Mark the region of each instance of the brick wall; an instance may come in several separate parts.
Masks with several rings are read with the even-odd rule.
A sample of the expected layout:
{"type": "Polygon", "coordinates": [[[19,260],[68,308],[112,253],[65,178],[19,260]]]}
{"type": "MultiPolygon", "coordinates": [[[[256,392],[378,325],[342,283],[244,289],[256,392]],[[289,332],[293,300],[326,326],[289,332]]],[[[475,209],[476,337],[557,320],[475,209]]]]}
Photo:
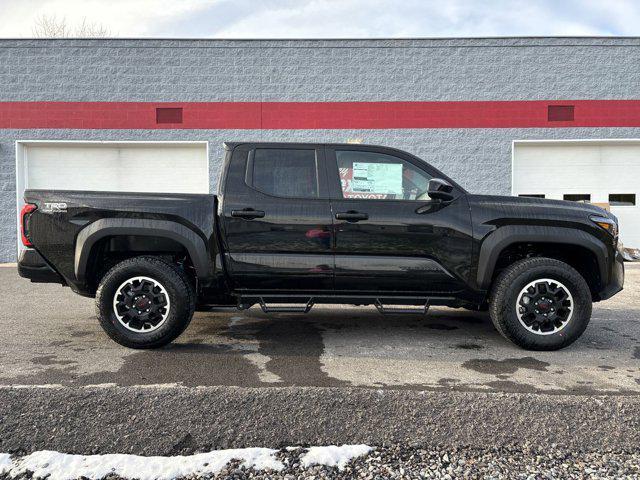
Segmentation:
{"type": "MultiPolygon", "coordinates": [[[[640,74],[640,39],[461,39],[457,40],[306,41],[106,40],[0,40],[0,101],[351,101],[624,99],[637,99],[640,74]]],[[[583,128],[537,129],[450,129],[267,131],[221,130],[0,130],[0,261],[14,261],[16,248],[15,221],[15,141],[19,139],[154,140],[209,140],[212,184],[216,184],[222,141],[251,140],[344,141],[358,136],[368,142],[406,149],[438,167],[474,192],[510,194],[511,144],[514,139],[640,138],[639,128],[583,128]]]]}

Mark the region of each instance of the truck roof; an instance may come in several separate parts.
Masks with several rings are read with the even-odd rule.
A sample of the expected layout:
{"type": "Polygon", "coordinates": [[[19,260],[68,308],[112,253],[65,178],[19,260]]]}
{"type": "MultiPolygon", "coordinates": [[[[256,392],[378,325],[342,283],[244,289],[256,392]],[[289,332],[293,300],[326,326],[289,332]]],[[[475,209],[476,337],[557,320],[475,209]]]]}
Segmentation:
{"type": "Polygon", "coordinates": [[[273,146],[284,145],[288,146],[297,145],[313,145],[336,146],[359,146],[381,148],[392,150],[396,150],[395,148],[381,145],[358,143],[338,143],[316,142],[262,142],[245,141],[241,142],[223,142],[223,147],[227,150],[233,150],[236,146],[246,144],[261,146],[273,146]]]}

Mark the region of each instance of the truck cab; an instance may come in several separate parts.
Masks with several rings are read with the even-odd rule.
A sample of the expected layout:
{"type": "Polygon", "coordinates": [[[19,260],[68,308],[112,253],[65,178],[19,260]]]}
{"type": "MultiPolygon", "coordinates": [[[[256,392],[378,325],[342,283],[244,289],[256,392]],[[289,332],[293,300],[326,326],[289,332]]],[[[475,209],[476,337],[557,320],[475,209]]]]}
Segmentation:
{"type": "Polygon", "coordinates": [[[382,293],[400,296],[452,295],[464,290],[469,278],[472,258],[472,235],[470,211],[465,191],[441,173],[406,153],[387,148],[357,145],[263,144],[257,145],[246,144],[233,147],[225,180],[221,186],[222,196],[218,207],[222,245],[227,268],[235,289],[243,295],[253,294],[268,295],[317,292],[374,298],[382,293]],[[447,199],[433,199],[428,196],[429,182],[437,177],[450,186],[447,199]]]}

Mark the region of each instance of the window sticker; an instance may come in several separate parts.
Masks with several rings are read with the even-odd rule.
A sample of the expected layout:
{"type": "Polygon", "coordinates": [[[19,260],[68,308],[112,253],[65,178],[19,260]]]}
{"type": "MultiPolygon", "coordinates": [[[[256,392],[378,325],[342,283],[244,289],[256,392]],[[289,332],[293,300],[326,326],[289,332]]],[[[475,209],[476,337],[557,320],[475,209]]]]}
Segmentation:
{"type": "Polygon", "coordinates": [[[382,199],[389,198],[402,198],[403,190],[402,164],[384,163],[354,162],[352,169],[340,169],[341,179],[344,195],[347,198],[378,198],[382,199]]]}

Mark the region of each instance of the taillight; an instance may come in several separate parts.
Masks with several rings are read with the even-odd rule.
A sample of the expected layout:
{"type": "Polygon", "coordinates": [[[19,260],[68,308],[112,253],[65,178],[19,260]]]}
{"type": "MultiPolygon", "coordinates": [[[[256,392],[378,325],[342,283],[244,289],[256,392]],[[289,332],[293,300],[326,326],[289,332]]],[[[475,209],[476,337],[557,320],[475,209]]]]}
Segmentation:
{"type": "Polygon", "coordinates": [[[25,204],[20,213],[21,238],[23,245],[27,247],[32,247],[33,245],[28,237],[28,217],[31,213],[37,209],[37,206],[33,204],[25,204]]]}

